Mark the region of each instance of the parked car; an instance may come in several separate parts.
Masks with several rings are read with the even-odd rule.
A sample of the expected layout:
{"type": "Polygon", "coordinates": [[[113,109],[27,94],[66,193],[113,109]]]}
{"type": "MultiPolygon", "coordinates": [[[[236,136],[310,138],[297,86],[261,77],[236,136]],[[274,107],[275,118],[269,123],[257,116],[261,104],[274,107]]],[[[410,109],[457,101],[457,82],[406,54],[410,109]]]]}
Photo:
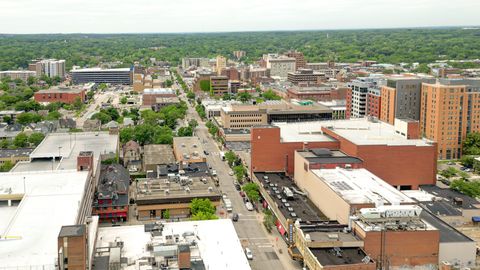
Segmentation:
{"type": "Polygon", "coordinates": [[[246,202],[245,205],[248,211],[253,211],[254,210],[253,206],[251,202],[246,202]]]}
{"type": "Polygon", "coordinates": [[[454,164],[456,163],[451,161],[446,164],[448,165],[456,165],[454,164]]]}
{"type": "Polygon", "coordinates": [[[236,190],[239,191],[241,190],[241,188],[240,184],[236,183],[235,186],[236,190]]]}
{"type": "Polygon", "coordinates": [[[245,248],[245,253],[248,260],[253,260],[253,255],[252,251],[248,248],[245,248]]]}
{"type": "Polygon", "coordinates": [[[237,213],[233,213],[232,217],[232,221],[237,222],[239,219],[239,215],[237,213]]]}
{"type": "Polygon", "coordinates": [[[232,172],[231,170],[229,173],[230,176],[233,176],[234,174],[233,170],[232,172]]]}
{"type": "Polygon", "coordinates": [[[209,155],[209,152],[206,150],[204,150],[204,154],[207,155],[209,155]]]}
{"type": "Polygon", "coordinates": [[[240,191],[239,193],[241,197],[245,197],[246,195],[244,191],[240,191]]]}

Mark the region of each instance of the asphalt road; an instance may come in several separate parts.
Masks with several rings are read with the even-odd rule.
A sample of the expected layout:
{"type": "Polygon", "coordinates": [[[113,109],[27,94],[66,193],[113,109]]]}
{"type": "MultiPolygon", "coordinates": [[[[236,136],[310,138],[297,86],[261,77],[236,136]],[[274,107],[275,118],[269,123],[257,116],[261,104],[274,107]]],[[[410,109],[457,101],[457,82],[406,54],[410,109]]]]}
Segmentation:
{"type": "MultiPolygon", "coordinates": [[[[203,121],[198,116],[195,110],[189,104],[189,110],[187,115],[187,119],[196,119],[200,125],[195,129],[195,135],[199,137],[203,144],[204,149],[208,151],[207,161],[212,168],[216,170],[220,181],[220,188],[228,197],[232,202],[233,212],[239,214],[239,221],[234,223],[236,231],[244,247],[248,247],[252,250],[254,257],[250,262],[252,269],[256,270],[279,269],[301,269],[301,267],[290,260],[288,256],[285,243],[279,243],[283,240],[278,239],[278,235],[268,233],[264,228],[262,215],[254,211],[250,211],[246,210],[243,200],[234,186],[234,177],[229,175],[230,169],[226,162],[222,161],[220,155],[220,150],[217,144],[209,133],[203,121]],[[278,249],[283,249],[281,255],[278,249]]],[[[224,214],[221,218],[231,218],[231,214],[224,214]]],[[[226,213],[225,210],[220,212],[226,213]]]]}

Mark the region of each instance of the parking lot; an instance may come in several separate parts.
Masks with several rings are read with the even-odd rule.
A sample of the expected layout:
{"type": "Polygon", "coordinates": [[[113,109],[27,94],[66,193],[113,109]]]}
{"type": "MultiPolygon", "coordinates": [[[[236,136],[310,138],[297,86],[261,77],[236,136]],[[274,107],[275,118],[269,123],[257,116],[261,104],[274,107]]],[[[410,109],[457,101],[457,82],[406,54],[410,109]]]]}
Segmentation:
{"type": "Polygon", "coordinates": [[[329,220],[319,209],[317,209],[314,205],[304,194],[300,194],[300,190],[289,177],[279,173],[255,173],[255,175],[262,183],[263,187],[274,201],[285,218],[297,219],[298,218],[304,221],[316,221],[329,220]],[[286,186],[292,193],[288,197],[284,189],[286,186]]]}

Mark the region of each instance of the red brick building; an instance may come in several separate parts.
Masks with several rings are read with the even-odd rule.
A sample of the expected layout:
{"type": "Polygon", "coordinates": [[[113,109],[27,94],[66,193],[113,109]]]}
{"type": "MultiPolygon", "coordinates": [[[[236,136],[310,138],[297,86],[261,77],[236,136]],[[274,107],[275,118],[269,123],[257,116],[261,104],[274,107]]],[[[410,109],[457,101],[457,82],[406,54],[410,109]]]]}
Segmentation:
{"type": "Polygon", "coordinates": [[[235,81],[239,81],[240,79],[240,72],[234,67],[227,67],[223,69],[222,68],[221,74],[222,76],[226,76],[229,80],[235,81]]]}
{"type": "Polygon", "coordinates": [[[291,176],[294,172],[294,151],[309,148],[325,148],[333,150],[339,150],[349,156],[358,158],[363,161],[363,167],[367,169],[390,184],[401,189],[418,189],[418,185],[435,184],[436,180],[436,167],[437,153],[436,144],[417,139],[407,139],[407,135],[403,136],[395,131],[395,127],[381,122],[371,122],[365,119],[358,119],[354,120],[320,121],[315,123],[289,124],[277,124],[277,126],[255,127],[251,129],[251,171],[256,172],[285,172],[291,176]]]}
{"type": "Polygon", "coordinates": [[[142,105],[145,106],[152,106],[156,104],[157,104],[157,98],[170,98],[177,97],[175,91],[169,88],[159,88],[157,89],[145,89],[142,96],[142,105]]]}
{"type": "Polygon", "coordinates": [[[379,119],[380,119],[381,107],[381,94],[373,91],[369,91],[369,93],[367,95],[367,115],[375,117],[379,119]]]}
{"type": "Polygon", "coordinates": [[[86,98],[86,90],[82,89],[77,89],[61,87],[57,87],[48,89],[45,90],[41,90],[35,93],[34,96],[35,101],[42,103],[43,102],[60,102],[70,104],[74,103],[78,98],[81,102],[85,102],[86,98]]]}
{"type": "Polygon", "coordinates": [[[351,118],[352,106],[352,89],[348,88],[346,92],[346,98],[345,96],[346,102],[346,112],[345,117],[346,119],[350,119],[351,118]]]}
{"type": "Polygon", "coordinates": [[[98,185],[96,189],[93,205],[93,215],[98,215],[100,222],[106,222],[127,221],[128,217],[128,211],[129,201],[128,190],[130,182],[129,172],[122,166],[118,164],[114,164],[112,165],[102,165],[100,173],[100,177],[98,185]]]}

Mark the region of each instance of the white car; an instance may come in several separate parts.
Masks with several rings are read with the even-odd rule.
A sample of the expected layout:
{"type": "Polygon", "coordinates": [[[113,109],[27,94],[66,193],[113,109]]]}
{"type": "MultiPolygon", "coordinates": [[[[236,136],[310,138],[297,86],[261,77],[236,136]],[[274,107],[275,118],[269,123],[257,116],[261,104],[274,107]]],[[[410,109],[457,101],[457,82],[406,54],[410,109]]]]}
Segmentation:
{"type": "Polygon", "coordinates": [[[245,205],[248,211],[253,211],[254,210],[253,206],[251,202],[246,202],[245,205]]]}
{"type": "Polygon", "coordinates": [[[253,255],[252,251],[248,248],[245,248],[245,253],[248,260],[253,260],[253,255]]]}
{"type": "Polygon", "coordinates": [[[229,173],[230,176],[233,176],[234,174],[233,170],[232,172],[231,170],[229,173]]]}

